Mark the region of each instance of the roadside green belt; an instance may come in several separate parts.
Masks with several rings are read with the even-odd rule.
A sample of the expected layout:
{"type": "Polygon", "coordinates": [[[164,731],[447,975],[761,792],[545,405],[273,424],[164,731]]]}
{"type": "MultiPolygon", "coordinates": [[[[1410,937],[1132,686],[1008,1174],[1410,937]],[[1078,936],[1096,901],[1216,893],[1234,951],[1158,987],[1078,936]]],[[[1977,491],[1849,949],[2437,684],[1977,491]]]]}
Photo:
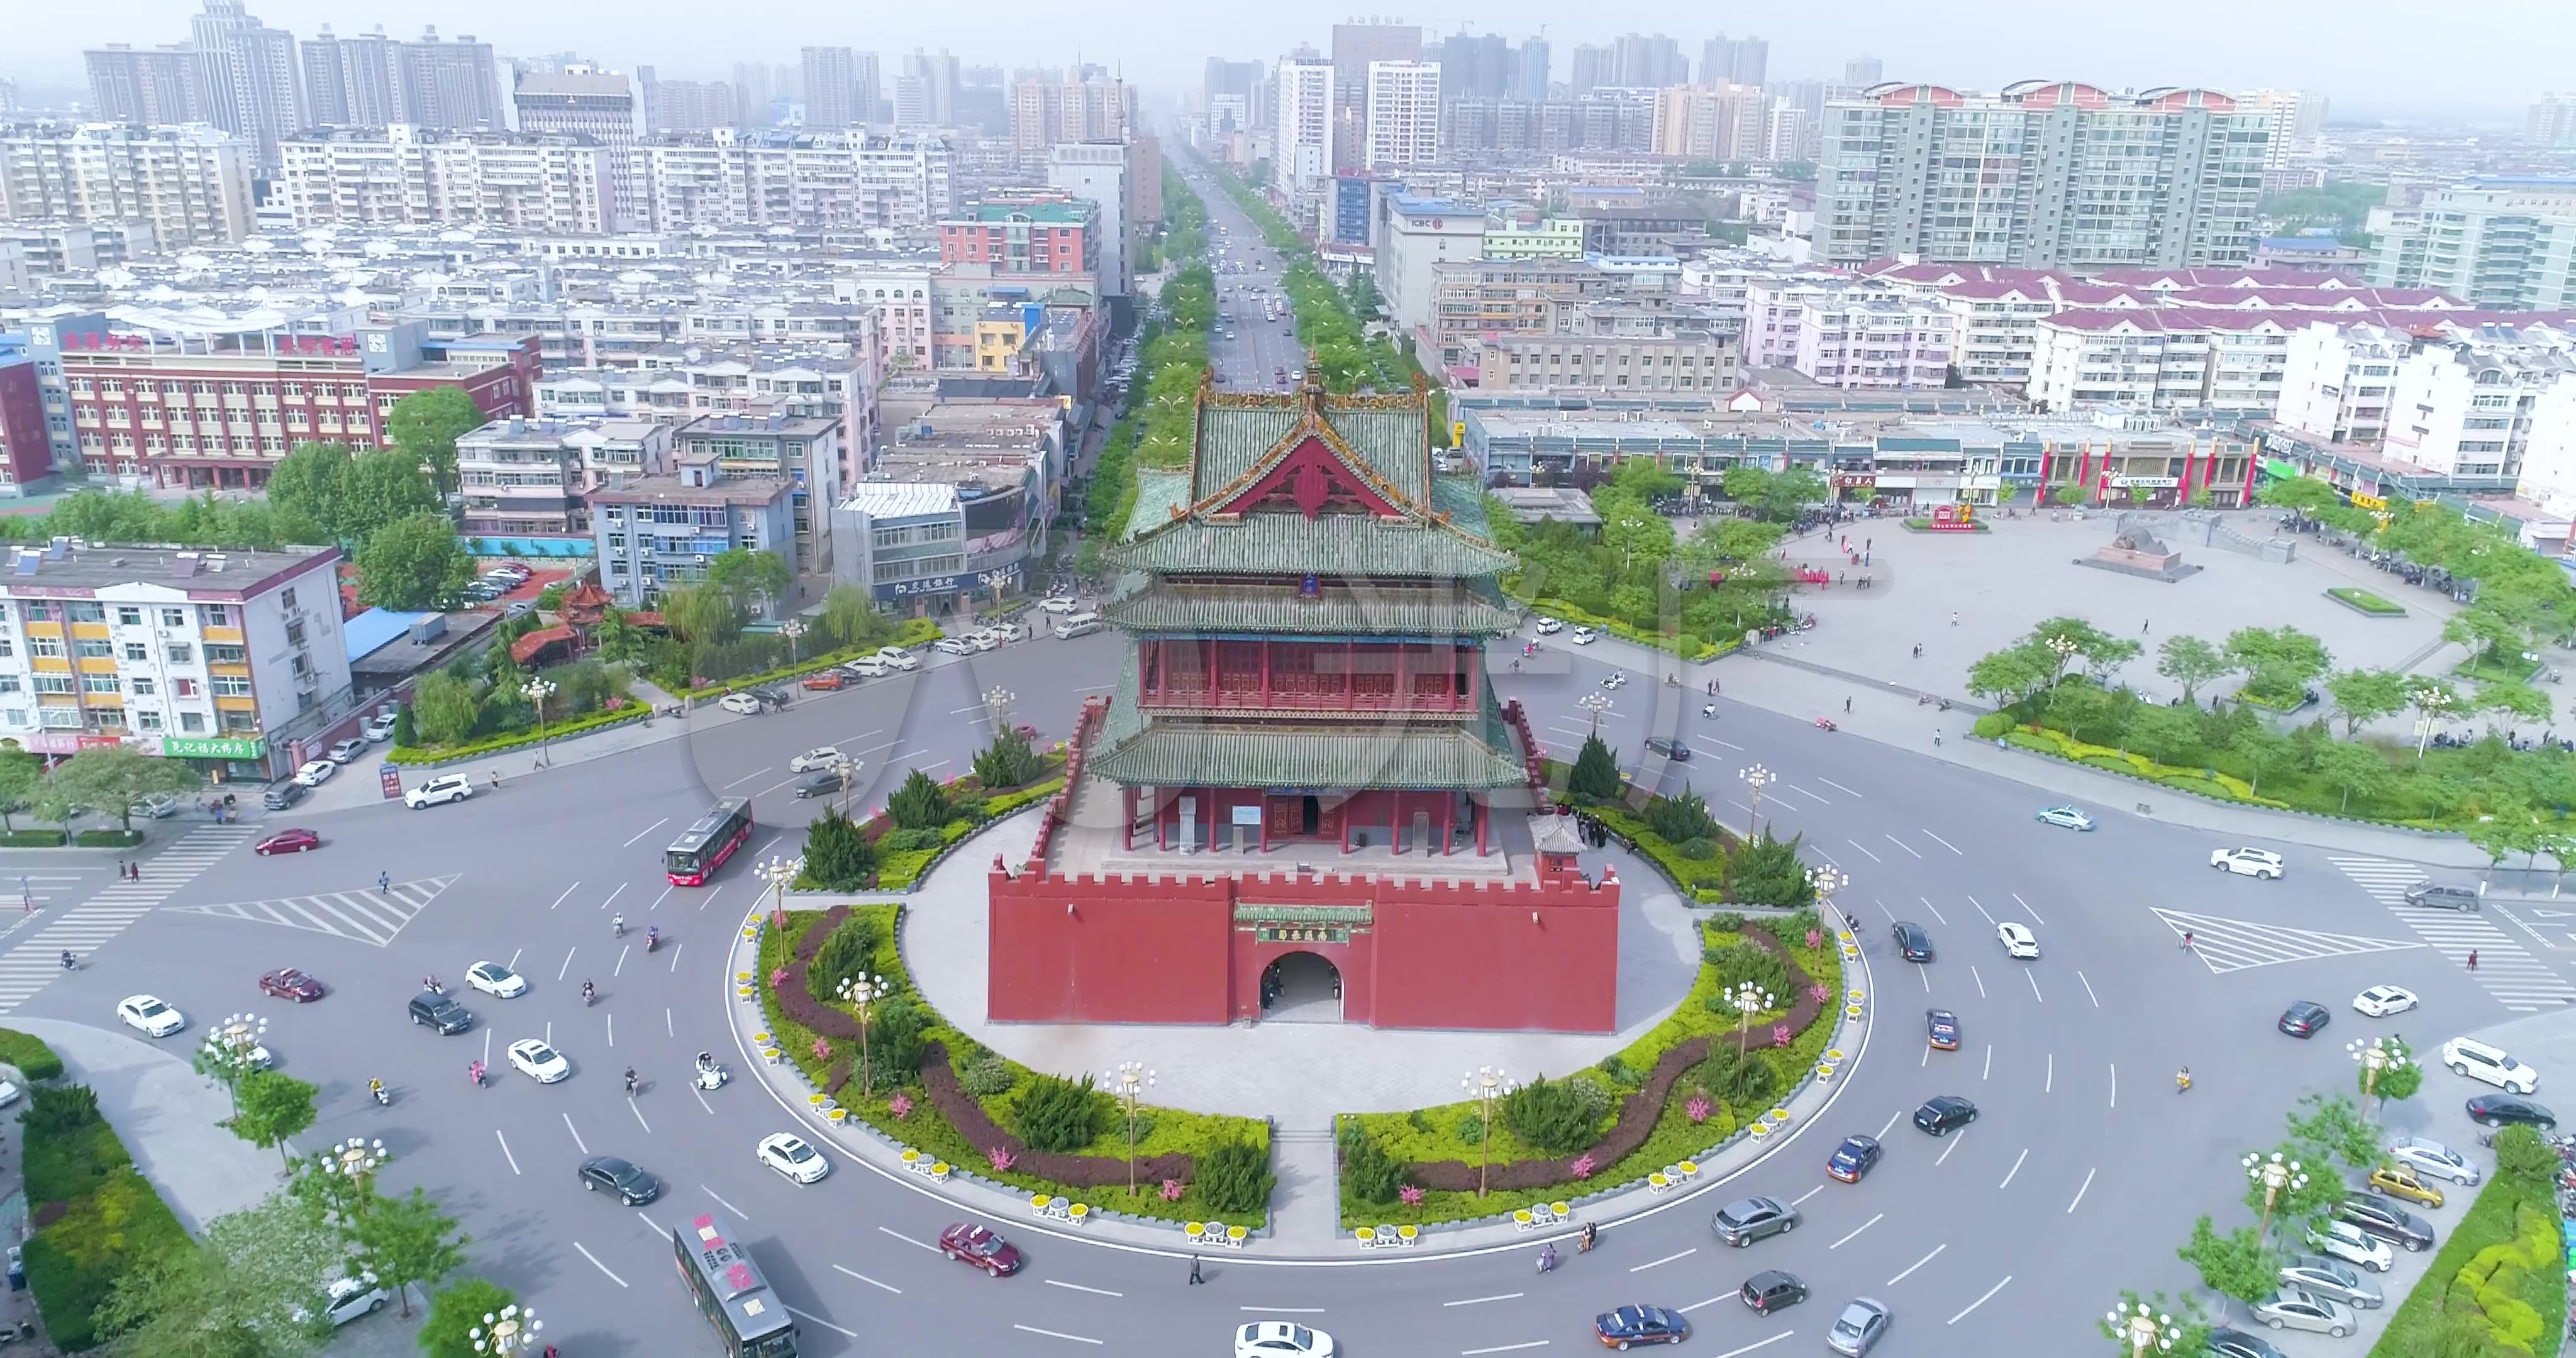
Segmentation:
{"type": "MultiPolygon", "coordinates": [[[[28,1281],[52,1341],[65,1351],[82,1352],[102,1342],[92,1317],[118,1280],[142,1262],[188,1248],[188,1234],[135,1164],[98,1108],[95,1092],[81,1085],[38,1085],[20,1119],[25,1133],[25,1187],[34,1233],[25,1246],[28,1281]]],[[[0,1046],[17,1047],[34,1039],[10,1033],[0,1046]]],[[[21,1060],[39,1060],[32,1052],[22,1052],[21,1060]]]]}
{"type": "Polygon", "coordinates": [[[437,763],[518,749],[641,720],[647,714],[647,706],[632,698],[620,700],[616,706],[567,720],[548,723],[541,734],[535,727],[451,746],[431,747],[392,746],[385,761],[395,765],[437,763]]]}
{"type": "Polygon", "coordinates": [[[1742,635],[1731,635],[1715,642],[1689,633],[1673,634],[1642,629],[1620,620],[1591,613],[1565,600],[1533,597],[1522,601],[1534,612],[1574,624],[1591,626],[1627,640],[1671,653],[1688,662],[1704,661],[1728,654],[1742,646],[1742,635]]]}
{"type": "Polygon", "coordinates": [[[2561,1223],[2546,1175],[2527,1177],[2503,1172],[2500,1153],[2498,1173],[2480,1191],[2370,1351],[2370,1358],[2424,1358],[2435,1354],[2557,1355],[2569,1294],[2561,1223]],[[2495,1346],[2451,1347],[2446,1344],[2454,1330],[2476,1334],[2495,1346]]]}

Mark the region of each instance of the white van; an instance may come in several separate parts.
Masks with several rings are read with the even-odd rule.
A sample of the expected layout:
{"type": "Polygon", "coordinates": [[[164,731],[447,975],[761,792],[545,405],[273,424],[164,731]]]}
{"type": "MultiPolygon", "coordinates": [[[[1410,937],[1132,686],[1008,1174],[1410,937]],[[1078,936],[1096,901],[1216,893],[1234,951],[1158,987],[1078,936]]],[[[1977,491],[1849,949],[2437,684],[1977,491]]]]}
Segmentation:
{"type": "Polygon", "coordinates": [[[1055,633],[1060,639],[1069,639],[1097,632],[1101,627],[1099,616],[1091,611],[1066,616],[1056,624],[1055,633]]]}

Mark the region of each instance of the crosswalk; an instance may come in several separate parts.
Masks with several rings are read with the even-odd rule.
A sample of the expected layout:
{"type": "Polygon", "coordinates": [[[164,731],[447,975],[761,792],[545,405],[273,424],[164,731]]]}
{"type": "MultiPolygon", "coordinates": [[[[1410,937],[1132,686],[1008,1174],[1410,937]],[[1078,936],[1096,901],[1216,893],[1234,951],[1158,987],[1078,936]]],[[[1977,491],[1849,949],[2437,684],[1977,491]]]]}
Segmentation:
{"type": "Polygon", "coordinates": [[[2473,952],[2478,959],[2472,977],[2507,1008],[2527,1012],[2557,1009],[2576,1002],[2576,987],[2479,913],[2411,906],[2404,897],[2408,887],[2431,879],[2420,867],[2406,861],[2363,857],[2334,857],[2330,861],[2370,896],[2389,908],[2405,925],[2441,955],[2464,967],[2473,952]]]}
{"type": "Polygon", "coordinates": [[[285,898],[172,907],[173,913],[192,913],[324,933],[384,947],[437,896],[459,879],[454,875],[394,883],[381,891],[374,887],[285,898]]]}
{"type": "Polygon", "coordinates": [[[2295,961],[2424,948],[2422,941],[2387,939],[2294,928],[2158,908],[2154,912],[2179,937],[2190,934],[2192,952],[2215,974],[2295,961]]]}
{"type": "Polygon", "coordinates": [[[0,956],[0,1013],[10,1013],[60,975],[59,955],[66,950],[84,958],[181,889],[209,867],[258,833],[256,826],[208,825],[189,831],[156,856],[143,861],[141,881],[118,880],[41,927],[0,956]]]}

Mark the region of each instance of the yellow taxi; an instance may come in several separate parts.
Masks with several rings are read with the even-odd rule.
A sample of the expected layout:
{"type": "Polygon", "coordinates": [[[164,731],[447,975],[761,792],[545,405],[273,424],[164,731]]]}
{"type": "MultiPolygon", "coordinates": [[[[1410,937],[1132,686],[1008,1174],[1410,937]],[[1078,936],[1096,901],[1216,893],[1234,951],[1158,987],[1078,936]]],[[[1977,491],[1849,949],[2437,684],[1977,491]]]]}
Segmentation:
{"type": "Polygon", "coordinates": [[[2403,1166],[2383,1165],[2370,1174],[2367,1186],[2390,1196],[2410,1201],[2426,1207],[2439,1208],[2445,1203],[2442,1191],[2422,1183],[2412,1169],[2403,1166]]]}

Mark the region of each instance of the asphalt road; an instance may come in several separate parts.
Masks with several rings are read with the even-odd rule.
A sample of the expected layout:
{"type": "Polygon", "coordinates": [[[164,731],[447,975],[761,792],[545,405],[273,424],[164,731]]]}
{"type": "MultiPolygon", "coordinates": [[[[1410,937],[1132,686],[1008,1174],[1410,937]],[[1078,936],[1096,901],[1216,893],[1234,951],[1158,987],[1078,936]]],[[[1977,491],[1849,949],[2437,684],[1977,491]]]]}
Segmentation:
{"type": "Polygon", "coordinates": [[[1275,391],[1289,388],[1280,375],[1301,371],[1307,355],[1296,339],[1294,321],[1279,286],[1280,260],[1245,214],[1215,185],[1195,175],[1186,175],[1208,209],[1210,221],[1209,263],[1216,273],[1220,318],[1209,340],[1209,354],[1221,387],[1231,390],[1275,391]],[[1278,320],[1264,320],[1263,298],[1278,302],[1278,320]]]}

